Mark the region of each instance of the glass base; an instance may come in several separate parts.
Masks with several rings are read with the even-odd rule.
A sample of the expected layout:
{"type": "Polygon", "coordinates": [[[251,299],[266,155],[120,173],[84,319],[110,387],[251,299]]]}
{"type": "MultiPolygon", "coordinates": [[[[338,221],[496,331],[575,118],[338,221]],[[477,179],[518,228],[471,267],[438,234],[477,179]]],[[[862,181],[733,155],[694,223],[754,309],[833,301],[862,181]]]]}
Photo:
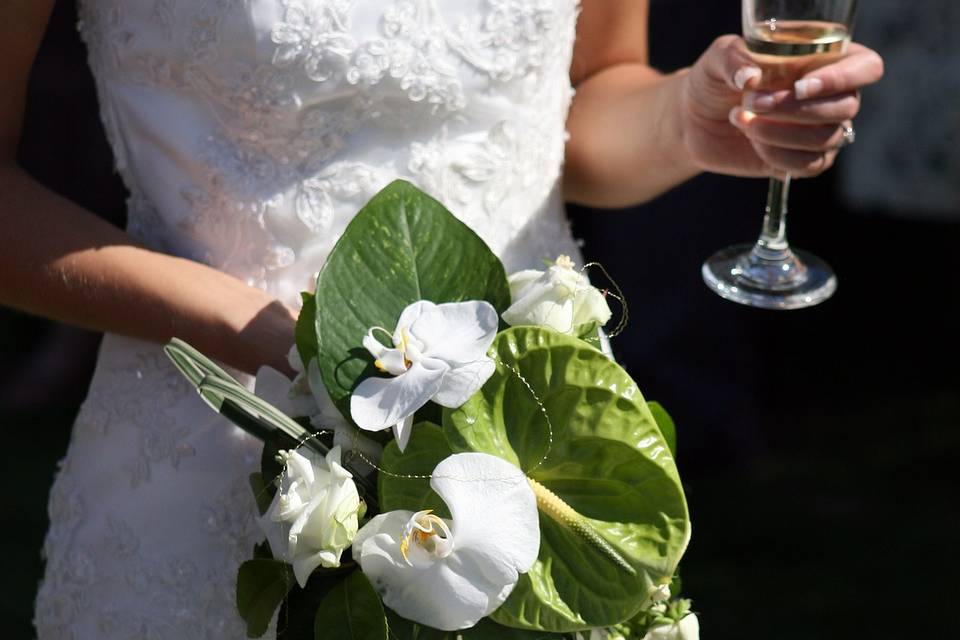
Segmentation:
{"type": "Polygon", "coordinates": [[[721,297],[745,305],[761,308],[780,310],[799,309],[816,305],[832,296],[836,289],[837,281],[834,272],[826,263],[813,255],[802,251],[787,249],[786,254],[764,257],[754,251],[754,245],[745,244],[726,248],[713,255],[703,264],[702,273],[705,283],[721,297]]]}

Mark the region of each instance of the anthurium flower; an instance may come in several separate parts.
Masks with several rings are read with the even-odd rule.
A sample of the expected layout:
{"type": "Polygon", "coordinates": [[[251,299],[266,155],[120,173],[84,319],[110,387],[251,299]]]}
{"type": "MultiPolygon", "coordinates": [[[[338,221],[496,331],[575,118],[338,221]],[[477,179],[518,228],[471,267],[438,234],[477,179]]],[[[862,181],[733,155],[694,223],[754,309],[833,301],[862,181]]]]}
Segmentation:
{"type": "Polygon", "coordinates": [[[523,472],[503,459],[485,453],[460,453],[446,458],[434,469],[430,485],[445,502],[452,516],[450,520],[440,518],[428,511],[394,511],[376,516],[360,530],[354,541],[353,555],[387,606],[405,618],[435,628],[448,631],[469,628],[498,608],[511,593],[520,574],[528,571],[538,557],[540,541],[539,523],[535,496],[523,472]]]}
{"type": "Polygon", "coordinates": [[[390,374],[389,378],[371,377],[362,381],[353,392],[350,406],[352,419],[361,429],[377,431],[393,427],[399,447],[403,451],[409,438],[414,412],[431,400],[450,408],[460,407],[489,379],[495,368],[493,361],[486,354],[497,332],[498,316],[493,306],[483,301],[437,304],[427,301],[420,301],[410,305],[403,311],[391,336],[393,347],[387,347],[374,336],[378,331],[390,335],[389,331],[380,327],[372,327],[363,339],[363,345],[375,359],[375,365],[380,371],[390,374]]]}
{"type": "Polygon", "coordinates": [[[319,566],[330,568],[339,567],[342,551],[351,545],[358,530],[361,502],[352,476],[341,464],[341,449],[335,447],[324,457],[306,448],[281,452],[285,467],[281,484],[271,505],[259,522],[267,538],[274,556],[292,564],[297,583],[304,588],[311,573],[319,566]]]}
{"type": "Polygon", "coordinates": [[[602,326],[610,319],[612,313],[603,294],[590,284],[586,276],[575,268],[574,262],[567,256],[561,255],[546,271],[526,270],[512,274],[508,279],[511,291],[513,303],[503,314],[503,319],[512,326],[527,325],[536,325],[549,327],[561,333],[571,334],[577,326],[595,322],[602,326]]]}

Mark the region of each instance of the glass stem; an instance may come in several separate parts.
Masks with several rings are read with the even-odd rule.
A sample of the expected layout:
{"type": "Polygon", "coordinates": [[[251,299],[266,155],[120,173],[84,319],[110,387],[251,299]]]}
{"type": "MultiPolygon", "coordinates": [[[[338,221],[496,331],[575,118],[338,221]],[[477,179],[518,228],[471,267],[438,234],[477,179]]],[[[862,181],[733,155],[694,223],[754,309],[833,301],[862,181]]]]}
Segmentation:
{"type": "Polygon", "coordinates": [[[768,195],[762,231],[759,238],[751,250],[739,260],[737,269],[739,278],[744,285],[768,291],[786,291],[802,285],[807,279],[807,269],[794,254],[791,250],[786,237],[786,220],[790,181],[788,174],[783,181],[774,178],[770,180],[768,195]]]}
{"type": "Polygon", "coordinates": [[[790,183],[790,177],[788,173],[783,181],[776,178],[770,179],[762,231],[758,240],[752,251],[754,257],[767,261],[778,261],[789,260],[792,254],[786,236],[786,219],[788,211],[788,202],[790,183]]]}

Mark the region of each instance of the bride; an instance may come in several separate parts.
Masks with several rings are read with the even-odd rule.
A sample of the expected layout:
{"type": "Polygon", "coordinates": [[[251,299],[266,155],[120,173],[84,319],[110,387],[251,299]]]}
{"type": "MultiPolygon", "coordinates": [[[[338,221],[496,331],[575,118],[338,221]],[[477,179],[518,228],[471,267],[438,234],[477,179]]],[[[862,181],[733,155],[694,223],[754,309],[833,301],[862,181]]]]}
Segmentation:
{"type": "Polygon", "coordinates": [[[28,73],[54,0],[7,0],[0,8],[5,37],[0,38],[0,195],[4,248],[0,255],[0,303],[105,333],[95,374],[50,497],[46,574],[37,599],[36,622],[39,638],[244,638],[234,604],[234,572],[259,537],[246,478],[259,459],[259,445],[209,412],[163,356],[158,344],[178,335],[241,372],[254,373],[262,364],[290,372],[287,360],[300,290],[309,289],[328,252],[357,208],[395,177],[406,177],[437,197],[482,236],[511,270],[535,265],[542,257],[578,253],[563,214],[564,199],[599,207],[619,207],[647,200],[704,170],[744,176],[815,175],[831,166],[859,104],[858,89],[879,79],[883,66],[877,54],[857,44],[829,67],[800,70],[785,84],[772,86],[772,70],[751,57],[737,36],[720,37],[691,68],[665,76],[647,66],[647,1],[627,0],[80,0],[80,22],[118,170],[130,192],[127,231],[119,230],[35,183],[14,162],[28,73]]]}

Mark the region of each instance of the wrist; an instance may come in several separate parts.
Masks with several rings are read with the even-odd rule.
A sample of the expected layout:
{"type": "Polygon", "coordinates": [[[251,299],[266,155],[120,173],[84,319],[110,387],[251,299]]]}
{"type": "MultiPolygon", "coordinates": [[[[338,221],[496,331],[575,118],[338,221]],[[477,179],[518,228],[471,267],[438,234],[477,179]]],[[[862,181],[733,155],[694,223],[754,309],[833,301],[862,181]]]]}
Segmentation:
{"type": "Polygon", "coordinates": [[[702,172],[704,168],[698,160],[691,141],[694,124],[691,120],[691,111],[689,103],[691,76],[689,68],[684,68],[667,77],[661,116],[661,132],[664,137],[659,147],[667,151],[666,160],[671,164],[674,173],[686,180],[702,172]]]}
{"type": "Polygon", "coordinates": [[[223,361],[248,373],[255,374],[261,366],[269,366],[292,377],[294,373],[287,362],[287,355],[293,343],[297,313],[262,290],[239,283],[231,301],[225,301],[219,307],[218,329],[212,353],[218,353],[223,361]]]}

